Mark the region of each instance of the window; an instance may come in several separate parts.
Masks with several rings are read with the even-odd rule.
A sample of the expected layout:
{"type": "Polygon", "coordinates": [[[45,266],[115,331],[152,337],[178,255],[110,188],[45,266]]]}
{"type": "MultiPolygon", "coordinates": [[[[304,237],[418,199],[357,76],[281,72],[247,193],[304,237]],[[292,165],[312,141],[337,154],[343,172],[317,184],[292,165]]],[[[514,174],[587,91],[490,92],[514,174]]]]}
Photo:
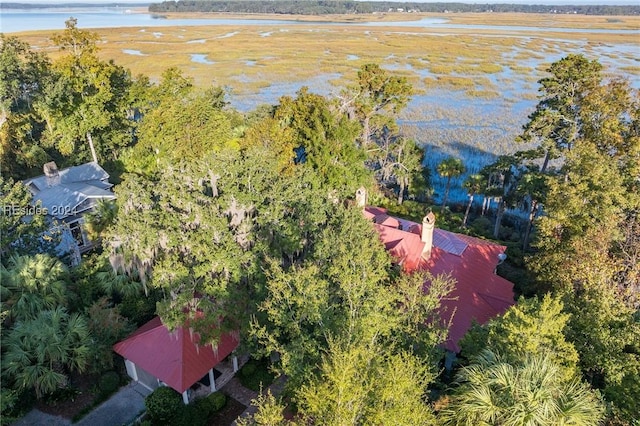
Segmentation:
{"type": "Polygon", "coordinates": [[[86,236],[85,238],[84,232],[82,228],[82,224],[80,220],[68,224],[69,228],[73,237],[77,241],[79,249],[87,245],[86,236]]]}

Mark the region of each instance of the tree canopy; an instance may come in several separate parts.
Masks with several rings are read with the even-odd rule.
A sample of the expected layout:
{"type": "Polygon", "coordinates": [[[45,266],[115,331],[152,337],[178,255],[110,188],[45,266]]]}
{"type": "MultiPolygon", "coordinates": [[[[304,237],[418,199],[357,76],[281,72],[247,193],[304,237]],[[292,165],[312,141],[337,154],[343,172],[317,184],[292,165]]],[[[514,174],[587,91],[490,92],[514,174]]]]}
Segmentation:
{"type": "MultiPolygon", "coordinates": [[[[494,239],[504,238],[503,224],[520,228],[505,245],[527,253],[522,266],[537,279],[532,295],[483,326],[476,325],[463,341],[458,375],[439,374],[447,328],[440,318],[440,304],[455,285],[449,277],[420,272],[406,274],[393,264],[373,227],[352,199],[362,185],[378,199],[404,209],[410,204],[422,215],[428,205],[402,201],[427,198],[422,144],[402,134],[396,120],[414,92],[406,79],[374,64],[365,64],[355,73],[353,84],[333,98],[304,89],[245,115],[231,108],[221,87],[199,88],[179,69],[169,68],[156,84],[98,56],[98,35],[79,29],[73,19],[54,39],[61,52],[53,62],[16,38],[3,36],[0,48],[1,146],[2,175],[1,265],[3,388],[44,397],[68,386],[70,373],[112,369],[111,346],[135,324],[143,324],[157,313],[170,329],[188,325],[214,346],[224,331],[240,332],[243,349],[258,357],[270,357],[272,370],[287,377],[287,399],[259,398],[254,424],[280,423],[285,402],[304,424],[598,424],[606,410],[609,421],[633,423],[640,411],[640,324],[638,320],[640,245],[640,103],[637,92],[625,79],[609,78],[600,62],[574,53],[552,64],[540,84],[540,99],[518,139],[536,147],[496,158],[462,183],[470,198],[462,224],[466,228],[475,195],[495,201],[494,239]],[[55,159],[62,167],[95,159],[115,173],[116,204],[100,204],[86,219],[93,238],[103,241],[102,253],[87,253],[81,266],[68,267],[54,258],[55,223],[47,222],[20,179],[37,174],[42,163],[55,159]],[[522,218],[507,217],[516,206],[525,211],[522,218]],[[438,392],[444,395],[435,406],[430,399],[438,392]]],[[[446,180],[443,211],[454,179],[466,172],[461,159],[446,158],[435,170],[446,180]]]]}

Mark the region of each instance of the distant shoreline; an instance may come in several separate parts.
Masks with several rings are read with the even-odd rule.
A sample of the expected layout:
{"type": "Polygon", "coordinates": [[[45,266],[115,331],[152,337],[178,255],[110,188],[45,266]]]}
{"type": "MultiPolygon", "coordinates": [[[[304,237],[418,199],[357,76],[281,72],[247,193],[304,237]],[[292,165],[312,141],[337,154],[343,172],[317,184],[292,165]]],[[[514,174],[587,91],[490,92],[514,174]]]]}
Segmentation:
{"type": "MultiPolygon", "coordinates": [[[[452,30],[460,32],[488,30],[505,32],[517,28],[521,33],[531,26],[544,30],[562,29],[566,32],[575,32],[582,29],[586,32],[622,32],[617,37],[637,36],[640,32],[640,16],[630,15],[617,16],[611,15],[586,15],[570,14],[492,13],[485,12],[467,13],[380,12],[353,14],[314,14],[310,15],[269,13],[193,12],[150,12],[145,6],[124,5],[112,3],[112,6],[96,6],[68,5],[47,9],[5,9],[3,16],[3,33],[18,33],[64,29],[62,16],[66,14],[77,18],[81,27],[92,29],[109,28],[192,26],[244,25],[333,25],[366,26],[370,27],[383,26],[411,27],[413,31],[422,27],[432,32],[448,32],[452,30]],[[441,21],[434,26],[432,22],[420,23],[434,19],[441,21]]],[[[530,28],[529,31],[539,31],[530,28]]]]}
{"type": "Polygon", "coordinates": [[[68,9],[91,8],[101,7],[110,8],[114,8],[137,9],[144,8],[147,13],[148,8],[151,2],[127,3],[120,3],[116,2],[112,3],[58,3],[54,4],[32,3],[12,3],[0,2],[0,9],[15,10],[56,9],[68,9]]]}
{"type": "Polygon", "coordinates": [[[358,22],[370,20],[372,15],[384,16],[390,14],[401,13],[406,21],[420,19],[411,15],[438,13],[459,14],[480,13],[503,14],[515,13],[536,14],[571,14],[601,16],[640,16],[640,5],[634,2],[623,2],[613,5],[604,3],[562,4],[546,4],[533,0],[529,3],[519,2],[515,3],[501,2],[491,3],[469,2],[406,2],[371,0],[346,0],[339,7],[335,5],[331,7],[324,5],[320,11],[312,7],[308,9],[297,7],[302,5],[313,6],[317,1],[301,2],[292,9],[281,0],[269,0],[269,8],[262,7],[264,3],[256,0],[247,0],[235,3],[230,3],[220,0],[211,0],[207,1],[197,0],[190,6],[178,1],[123,2],[101,3],[97,1],[92,2],[40,3],[0,2],[0,10],[16,10],[69,9],[94,8],[98,7],[113,8],[136,9],[136,13],[142,12],[171,19],[198,17],[216,15],[232,18],[232,16],[250,17],[265,16],[270,20],[276,15],[279,19],[307,21],[311,20],[324,21],[336,21],[336,17],[343,22],[358,22]]]}

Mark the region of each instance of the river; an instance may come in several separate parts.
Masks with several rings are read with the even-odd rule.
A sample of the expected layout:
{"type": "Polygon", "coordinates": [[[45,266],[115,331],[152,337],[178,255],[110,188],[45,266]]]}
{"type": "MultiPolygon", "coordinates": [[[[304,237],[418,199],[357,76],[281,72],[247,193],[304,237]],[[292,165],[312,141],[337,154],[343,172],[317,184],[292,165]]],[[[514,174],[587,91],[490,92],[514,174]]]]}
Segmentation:
{"type": "MultiPolygon", "coordinates": [[[[0,9],[0,33],[11,33],[38,30],[49,30],[64,29],[64,21],[71,16],[78,18],[78,28],[144,27],[191,26],[208,25],[212,26],[235,25],[318,25],[319,21],[306,21],[263,19],[221,19],[217,18],[167,19],[160,15],[144,12],[139,9],[123,7],[85,7],[21,9],[0,9]]],[[[629,30],[557,28],[525,26],[473,25],[451,24],[447,19],[431,18],[424,18],[419,20],[399,21],[354,22],[349,23],[341,22],[322,22],[323,25],[349,25],[421,28],[464,29],[491,30],[515,32],[535,32],[544,31],[548,32],[577,33],[640,34],[640,29],[629,30]]]]}

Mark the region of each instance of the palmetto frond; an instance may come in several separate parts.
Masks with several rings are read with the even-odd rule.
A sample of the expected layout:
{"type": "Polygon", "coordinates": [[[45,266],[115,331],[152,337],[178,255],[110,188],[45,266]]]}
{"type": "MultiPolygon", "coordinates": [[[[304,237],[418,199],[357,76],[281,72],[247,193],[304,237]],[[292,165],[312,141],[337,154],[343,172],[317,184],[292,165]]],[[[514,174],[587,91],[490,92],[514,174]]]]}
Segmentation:
{"type": "Polygon", "coordinates": [[[511,364],[502,361],[499,356],[489,351],[483,351],[474,364],[462,369],[456,380],[459,386],[453,402],[441,412],[441,418],[447,425],[476,425],[480,424],[510,426],[577,425],[597,425],[603,415],[603,407],[599,395],[594,392],[585,384],[576,379],[566,381],[559,366],[553,362],[549,355],[542,355],[525,357],[521,363],[511,364]]]}
{"type": "Polygon", "coordinates": [[[6,297],[6,304],[12,317],[17,320],[22,320],[32,318],[40,311],[50,309],[66,303],[66,288],[68,273],[66,266],[57,259],[43,254],[32,256],[12,256],[9,260],[7,269],[1,265],[0,272],[6,297]]]}
{"type": "Polygon", "coordinates": [[[7,337],[5,351],[3,355],[2,372],[3,376],[14,381],[18,389],[35,388],[38,398],[65,385],[67,381],[65,370],[83,371],[87,367],[91,352],[91,341],[86,320],[78,314],[69,315],[64,308],[58,307],[52,310],[40,311],[34,318],[17,322],[7,337]]]}

